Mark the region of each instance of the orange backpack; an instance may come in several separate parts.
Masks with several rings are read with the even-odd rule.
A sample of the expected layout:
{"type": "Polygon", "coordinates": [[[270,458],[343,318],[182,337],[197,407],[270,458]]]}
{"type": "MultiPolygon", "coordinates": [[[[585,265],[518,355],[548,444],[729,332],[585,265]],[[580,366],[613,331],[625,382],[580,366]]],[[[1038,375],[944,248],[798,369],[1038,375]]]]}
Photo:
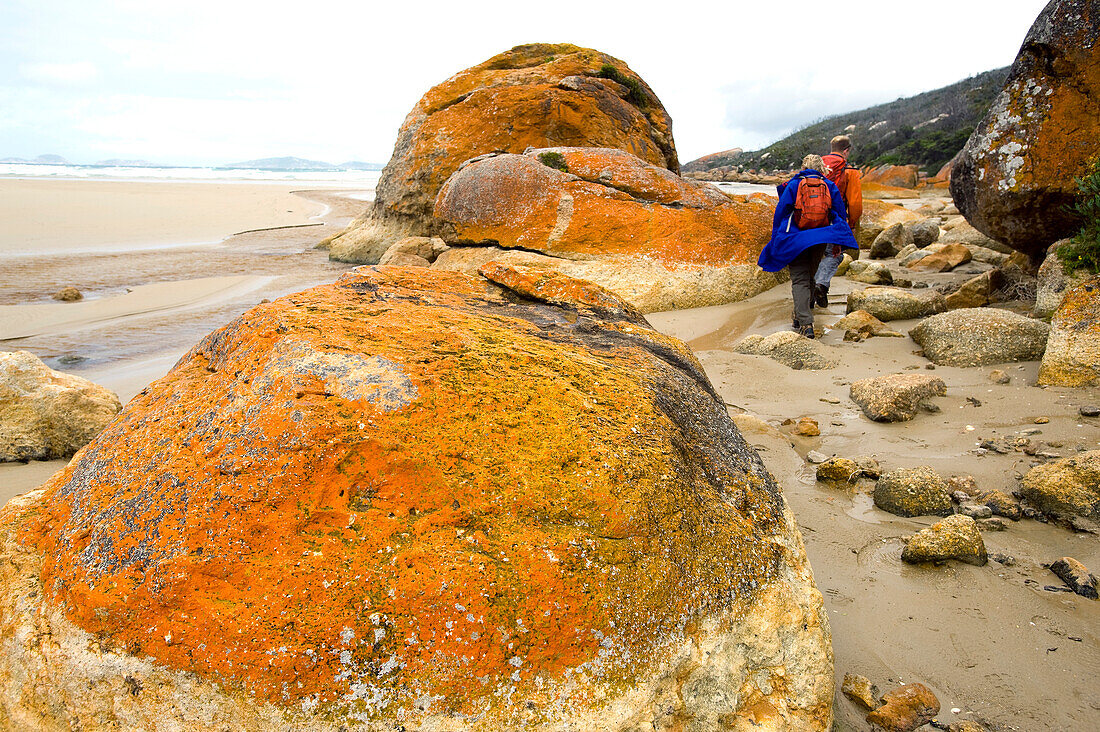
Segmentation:
{"type": "Polygon", "coordinates": [[[796,226],[802,229],[823,227],[829,225],[829,216],[832,206],[830,193],[824,178],[810,177],[805,177],[799,183],[795,198],[793,219],[796,226]]]}

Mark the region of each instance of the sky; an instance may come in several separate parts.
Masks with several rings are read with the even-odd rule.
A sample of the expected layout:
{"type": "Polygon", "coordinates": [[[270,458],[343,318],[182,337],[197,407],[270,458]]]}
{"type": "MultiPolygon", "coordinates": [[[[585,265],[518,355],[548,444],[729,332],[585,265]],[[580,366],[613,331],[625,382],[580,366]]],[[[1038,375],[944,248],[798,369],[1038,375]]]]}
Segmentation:
{"type": "Polygon", "coordinates": [[[1,0],[0,5],[0,158],[59,154],[78,164],[118,157],[181,165],[217,164],[264,157],[295,156],[337,163],[352,160],[386,163],[403,117],[427,90],[457,72],[522,42],[567,42],[604,51],[626,62],[649,83],[669,111],[681,162],[728,148],[759,149],[811,121],[934,89],[1011,62],[1045,0],[922,0],[918,2],[846,1],[632,3],[561,0],[554,3],[400,0],[284,2],[277,0],[1,0]]]}

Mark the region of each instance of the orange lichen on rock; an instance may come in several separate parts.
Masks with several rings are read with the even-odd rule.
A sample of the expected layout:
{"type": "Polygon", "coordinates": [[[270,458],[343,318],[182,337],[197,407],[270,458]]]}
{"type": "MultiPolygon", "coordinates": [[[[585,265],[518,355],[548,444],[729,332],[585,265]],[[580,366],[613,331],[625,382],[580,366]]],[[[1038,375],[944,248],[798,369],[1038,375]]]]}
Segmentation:
{"type": "Polygon", "coordinates": [[[584,148],[552,148],[519,155],[502,154],[482,157],[463,166],[440,191],[434,214],[454,228],[453,241],[516,247],[563,257],[645,256],[664,263],[715,266],[754,263],[769,236],[774,205],[764,195],[735,201],[709,184],[684,179],[619,150],[584,148]],[[564,171],[541,162],[549,153],[564,162],[564,171]]]}
{"type": "Polygon", "coordinates": [[[889,188],[899,188],[912,189],[916,187],[918,182],[918,165],[883,165],[867,171],[863,174],[861,179],[864,184],[874,184],[889,188]]]}
{"type": "MultiPolygon", "coordinates": [[[[49,483],[36,515],[22,518],[21,541],[43,557],[41,580],[47,597],[102,643],[283,707],[414,721],[431,713],[525,719],[599,706],[606,695],[633,688],[703,621],[729,623],[799,576],[810,580],[799,538],[774,482],[738,433],[688,349],[652,331],[640,316],[584,283],[568,283],[516,269],[486,268],[509,289],[466,274],[386,267],[352,272],[336,283],[262,304],[205,338],[164,377],[133,399],[114,423],[49,483]]],[[[813,649],[812,668],[831,660],[821,600],[809,584],[808,598],[780,611],[813,649]]],[[[832,683],[820,682],[813,700],[800,699],[785,714],[808,714],[827,725],[832,683]]]]}
{"type": "Polygon", "coordinates": [[[514,48],[459,73],[428,91],[406,118],[400,130],[393,155],[378,184],[374,215],[411,217],[421,221],[430,216],[435,194],[462,162],[481,154],[497,151],[521,153],[528,148],[555,145],[623,148],[653,164],[679,171],[670,118],[654,92],[623,61],[597,51],[566,44],[529,44],[514,48]],[[599,76],[605,67],[613,67],[618,80],[599,76]]]}
{"type": "Polygon", "coordinates": [[[1040,385],[1050,385],[1078,387],[1100,383],[1100,275],[1093,275],[1067,289],[1051,323],[1051,330],[1037,380],[1040,385]]]}

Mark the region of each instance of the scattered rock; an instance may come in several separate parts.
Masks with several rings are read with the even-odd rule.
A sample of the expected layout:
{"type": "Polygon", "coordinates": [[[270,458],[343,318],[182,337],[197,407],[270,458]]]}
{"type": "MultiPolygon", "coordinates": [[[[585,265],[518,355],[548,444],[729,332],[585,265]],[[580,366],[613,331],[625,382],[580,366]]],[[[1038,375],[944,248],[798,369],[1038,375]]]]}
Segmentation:
{"type": "Polygon", "coordinates": [[[959,513],[973,519],[986,519],[992,517],[993,513],[989,506],[974,504],[967,504],[959,506],[959,513]]]}
{"type": "Polygon", "coordinates": [[[1081,416],[1086,417],[1100,417],[1100,407],[1096,406],[1089,405],[1085,406],[1081,406],[1078,411],[1081,416]]]}
{"type": "Polygon", "coordinates": [[[878,688],[868,679],[860,674],[845,673],[842,684],[842,691],[844,695],[867,710],[874,710],[880,705],[878,688]]]}
{"type": "Polygon", "coordinates": [[[881,321],[864,310],[856,310],[849,313],[834,324],[831,328],[844,330],[846,339],[849,333],[854,333],[868,337],[874,336],[887,337],[905,337],[901,334],[892,330],[881,321]]]}
{"type": "Polygon", "coordinates": [[[872,480],[876,480],[882,475],[881,467],[877,460],[869,456],[857,456],[854,460],[859,469],[861,476],[872,480]]]}
{"type": "Polygon", "coordinates": [[[903,223],[897,223],[883,230],[875,239],[870,248],[869,256],[873,259],[882,259],[895,257],[904,247],[913,244],[912,236],[903,223]]]}
{"type": "Polygon", "coordinates": [[[1093,450],[1032,468],[1021,480],[1021,497],[1047,516],[1066,522],[1078,517],[1100,522],[1100,450],[1093,450]]]}
{"type": "Polygon", "coordinates": [[[988,732],[987,728],[982,725],[972,721],[964,720],[965,721],[955,722],[946,726],[946,732],[988,732]]]}
{"type": "Polygon", "coordinates": [[[975,522],[980,531],[993,531],[997,532],[1007,530],[1008,527],[1004,520],[1000,518],[995,517],[978,520],[975,522]]]}
{"type": "Polygon", "coordinates": [[[807,453],[806,460],[812,464],[820,464],[825,462],[830,458],[819,451],[812,450],[807,453]]]}
{"type": "Polygon", "coordinates": [[[808,437],[819,436],[821,433],[817,421],[812,418],[804,416],[799,419],[791,431],[793,435],[808,437]]]}
{"type": "Polygon", "coordinates": [[[69,458],[98,434],[112,421],[121,408],[119,400],[113,392],[86,379],[52,370],[31,353],[24,351],[0,352],[0,462],[69,458]]]}
{"type": "Polygon", "coordinates": [[[1050,319],[1060,306],[1066,291],[1088,279],[1087,271],[1079,270],[1071,275],[1067,274],[1057,254],[1057,249],[1069,240],[1062,240],[1051,245],[1048,249],[1042,263],[1038,269],[1035,302],[1031,312],[1035,318],[1050,319]]]}
{"type": "Polygon", "coordinates": [[[733,347],[734,352],[743,354],[765,356],[792,369],[823,370],[835,367],[840,359],[832,353],[833,347],[825,345],[815,340],[808,339],[792,331],[781,331],[765,336],[754,334],[747,336],[733,347]]]}
{"type": "Polygon", "coordinates": [[[944,296],[947,310],[982,307],[992,302],[996,278],[992,270],[969,280],[961,284],[958,289],[944,296]]]}
{"type": "Polygon", "coordinates": [[[379,265],[408,266],[428,266],[437,259],[438,255],[446,251],[448,247],[443,240],[437,237],[407,237],[396,242],[390,246],[378,261],[379,265]]]}
{"type": "Polygon", "coordinates": [[[964,215],[978,229],[1026,254],[1039,255],[1054,241],[1075,234],[1081,221],[1069,209],[1077,192],[1073,177],[1083,174],[1087,160],[1100,154],[1100,136],[1096,135],[1096,99],[1100,97],[1100,20],[1089,0],[1051,0],[1040,13],[1023,42],[1004,87],[955,160],[950,183],[951,196],[964,215]]]}
{"type": "Polygon", "coordinates": [[[923,248],[935,243],[940,238],[940,225],[941,221],[939,218],[929,217],[906,225],[912,242],[918,248],[923,248]]]}
{"type": "Polygon", "coordinates": [[[966,244],[967,249],[971,252],[973,261],[998,266],[1004,265],[1009,259],[1009,255],[1005,253],[974,244],[966,244]]]}
{"type": "Polygon", "coordinates": [[[834,682],[828,624],[793,517],[769,472],[738,432],[691,351],[589,283],[496,271],[493,278],[418,268],[373,267],[253,309],[207,337],[140,395],[64,470],[35,492],[0,509],[0,622],[5,638],[50,639],[41,643],[5,642],[0,650],[0,678],[34,680],[4,686],[0,717],[14,729],[113,728],[334,729],[363,726],[364,694],[371,694],[371,724],[380,729],[456,729],[466,725],[494,729],[528,729],[533,707],[555,709],[554,726],[587,729],[611,708],[638,725],[654,727],[656,711],[714,730],[722,718],[756,718],[777,729],[826,729],[831,715],[834,682]],[[602,672],[582,677],[569,671],[586,663],[602,672]]]}
{"type": "Polygon", "coordinates": [[[938,365],[961,366],[972,366],[1021,361],[1036,360],[1042,357],[1050,327],[1046,323],[1024,317],[1010,311],[990,308],[977,308],[951,311],[928,317],[908,333],[923,349],[926,357],[938,365]]]}
{"type": "Polygon", "coordinates": [[[976,229],[961,216],[953,225],[943,227],[947,232],[940,240],[940,244],[947,244],[956,243],[968,246],[980,246],[987,249],[1004,253],[1010,253],[1014,251],[1011,247],[990,238],[976,229]]]}
{"type": "Polygon", "coordinates": [[[972,254],[967,247],[957,244],[947,244],[937,251],[907,265],[909,269],[926,272],[945,272],[953,269],[972,260],[972,254]]]}
{"type": "Polygon", "coordinates": [[[1022,517],[1021,507],[1017,501],[1009,495],[999,490],[990,490],[980,493],[975,497],[975,501],[989,508],[993,514],[1017,521],[1022,517]]]}
{"type": "Polygon", "coordinates": [[[882,475],[878,480],[874,489],[874,504],[880,509],[899,516],[908,517],[927,515],[948,516],[952,514],[952,501],[945,481],[931,467],[921,466],[914,468],[900,468],[882,475]]]}
{"type": "Polygon", "coordinates": [[[940,703],[932,691],[925,685],[917,683],[900,686],[884,695],[882,705],[867,715],[866,721],[888,732],[909,732],[931,721],[940,710],[940,703]]]}
{"type": "Polygon", "coordinates": [[[994,369],[989,373],[988,378],[991,382],[1002,385],[1011,383],[1011,376],[1001,369],[994,369]]]}
{"type": "Polygon", "coordinates": [[[1077,387],[1100,383],[1100,275],[1094,275],[1067,290],[1052,320],[1049,337],[1038,376],[1038,384],[1077,387]]]}
{"type": "Polygon", "coordinates": [[[1017,562],[1013,556],[1002,553],[992,552],[994,553],[989,553],[988,558],[991,560],[1008,567],[1016,566],[1017,562]]]}
{"type": "Polygon", "coordinates": [[[847,303],[847,312],[851,313],[857,310],[864,310],[882,321],[887,321],[920,318],[936,313],[942,312],[947,308],[943,295],[938,292],[932,292],[926,296],[920,296],[902,289],[891,287],[869,287],[849,293],[847,303]]]}
{"type": "Polygon", "coordinates": [[[860,406],[866,416],[874,421],[884,421],[893,422],[910,420],[915,416],[921,402],[932,397],[946,395],[947,389],[943,380],[929,374],[896,374],[870,378],[857,381],[850,386],[850,398],[860,406]]]}
{"type": "Polygon", "coordinates": [[[988,560],[984,541],[974,520],[966,515],[955,514],[925,529],[908,538],[902,554],[902,560],[911,563],[933,562],[938,563],[950,560],[956,560],[979,566],[985,565],[988,560]]]}
{"type": "Polygon", "coordinates": [[[55,300],[66,302],[71,302],[83,300],[83,294],[76,287],[68,286],[55,293],[52,297],[55,300]]]}
{"type": "Polygon", "coordinates": [[[854,272],[850,271],[847,277],[854,281],[875,285],[891,285],[894,281],[893,276],[888,266],[880,262],[867,262],[865,266],[854,272]]]}
{"type": "Polygon", "coordinates": [[[818,481],[852,483],[861,473],[860,467],[853,460],[840,457],[832,457],[819,465],[816,472],[816,476],[818,481]]]}
{"type": "Polygon", "coordinates": [[[1098,581],[1096,576],[1090,573],[1084,565],[1072,557],[1064,557],[1050,565],[1050,570],[1062,580],[1071,589],[1077,594],[1090,599],[1098,599],[1098,581]]]}

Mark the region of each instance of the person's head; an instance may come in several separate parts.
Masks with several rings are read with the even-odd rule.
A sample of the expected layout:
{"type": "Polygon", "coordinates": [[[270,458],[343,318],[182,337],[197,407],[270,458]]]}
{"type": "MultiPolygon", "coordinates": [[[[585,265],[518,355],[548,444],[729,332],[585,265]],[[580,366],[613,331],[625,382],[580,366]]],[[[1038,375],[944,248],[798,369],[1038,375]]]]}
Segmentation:
{"type": "Polygon", "coordinates": [[[846,135],[840,135],[833,138],[830,143],[831,153],[838,154],[847,157],[851,150],[851,139],[846,135]]]}
{"type": "Polygon", "coordinates": [[[821,156],[814,154],[809,154],[802,159],[801,168],[804,170],[808,169],[817,171],[823,174],[825,173],[825,165],[821,156]]]}

